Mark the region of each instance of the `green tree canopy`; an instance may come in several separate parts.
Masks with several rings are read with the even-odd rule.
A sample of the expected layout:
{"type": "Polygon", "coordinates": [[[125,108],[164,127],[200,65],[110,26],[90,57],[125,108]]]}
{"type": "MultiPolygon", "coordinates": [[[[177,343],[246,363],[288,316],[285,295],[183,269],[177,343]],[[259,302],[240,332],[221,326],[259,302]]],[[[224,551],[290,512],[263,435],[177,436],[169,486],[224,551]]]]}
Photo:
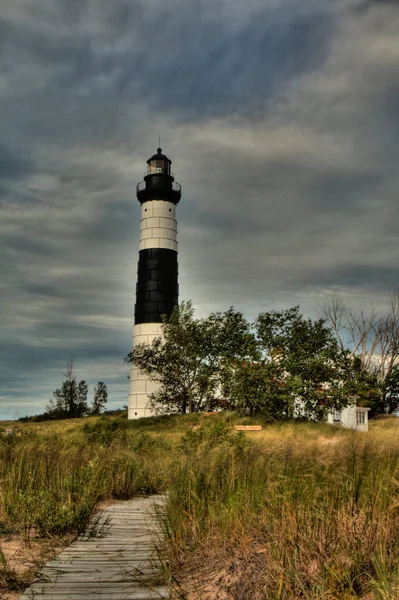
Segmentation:
{"type": "Polygon", "coordinates": [[[260,414],[274,419],[298,416],[320,418],[328,407],[338,408],[347,404],[355,379],[347,353],[340,347],[334,334],[323,319],[312,320],[301,315],[298,306],[285,310],[260,313],[252,326],[244,319],[243,315],[232,308],[223,313],[213,313],[206,318],[196,320],[191,302],[181,304],[163,324],[163,337],[156,338],[151,345],[142,344],[134,347],[126,359],[160,384],[158,390],[150,396],[150,405],[158,412],[192,412],[211,409],[218,405],[216,398],[222,394],[236,410],[251,414],[260,414]]]}
{"type": "Polygon", "coordinates": [[[345,357],[342,353],[333,334],[322,319],[313,321],[304,317],[297,306],[286,310],[265,312],[259,314],[254,324],[257,348],[258,360],[252,364],[238,364],[232,372],[228,386],[229,395],[237,408],[253,414],[260,413],[273,418],[291,418],[295,414],[315,418],[320,417],[328,406],[340,406],[344,401],[347,393],[345,363],[345,357]]]}

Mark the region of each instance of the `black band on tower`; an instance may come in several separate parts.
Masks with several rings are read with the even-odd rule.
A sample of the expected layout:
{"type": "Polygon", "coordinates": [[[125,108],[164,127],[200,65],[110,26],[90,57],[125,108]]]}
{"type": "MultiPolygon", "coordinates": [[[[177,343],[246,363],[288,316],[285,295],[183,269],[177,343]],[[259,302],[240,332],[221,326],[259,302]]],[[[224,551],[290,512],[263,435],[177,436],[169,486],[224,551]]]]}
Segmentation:
{"type": "Polygon", "coordinates": [[[178,271],[177,252],[173,250],[161,248],[144,249],[139,252],[138,271],[136,290],[135,324],[148,323],[158,323],[162,322],[161,314],[167,314],[169,317],[174,307],[178,305],[178,271]]]}

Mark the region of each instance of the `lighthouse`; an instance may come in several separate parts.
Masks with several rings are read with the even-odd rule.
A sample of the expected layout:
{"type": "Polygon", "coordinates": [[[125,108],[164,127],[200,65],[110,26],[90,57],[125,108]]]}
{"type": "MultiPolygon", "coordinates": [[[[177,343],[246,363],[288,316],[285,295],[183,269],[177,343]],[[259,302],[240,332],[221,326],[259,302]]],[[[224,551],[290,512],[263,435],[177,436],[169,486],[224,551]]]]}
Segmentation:
{"type": "MultiPolygon", "coordinates": [[[[137,185],[137,198],[141,206],[139,253],[136,290],[136,301],[134,314],[133,347],[141,343],[151,344],[153,339],[162,335],[162,314],[170,315],[174,307],[178,305],[178,254],[176,209],[181,197],[181,186],[175,181],[171,168],[171,160],[158,148],[157,153],[147,160],[147,170],[144,176],[144,180],[137,185]]],[[[130,373],[130,389],[128,405],[128,418],[133,420],[153,414],[147,406],[149,395],[157,389],[157,383],[152,381],[136,367],[132,366],[130,373]]]]}

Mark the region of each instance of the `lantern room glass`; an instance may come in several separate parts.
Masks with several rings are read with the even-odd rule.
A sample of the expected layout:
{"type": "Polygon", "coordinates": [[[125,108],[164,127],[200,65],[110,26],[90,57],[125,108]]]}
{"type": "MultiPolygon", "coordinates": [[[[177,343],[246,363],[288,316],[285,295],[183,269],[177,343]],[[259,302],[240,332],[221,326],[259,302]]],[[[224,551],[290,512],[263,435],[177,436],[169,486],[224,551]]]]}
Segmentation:
{"type": "Polygon", "coordinates": [[[170,163],[168,160],[158,159],[154,159],[149,162],[149,166],[148,173],[151,174],[163,174],[170,175],[170,163]]]}

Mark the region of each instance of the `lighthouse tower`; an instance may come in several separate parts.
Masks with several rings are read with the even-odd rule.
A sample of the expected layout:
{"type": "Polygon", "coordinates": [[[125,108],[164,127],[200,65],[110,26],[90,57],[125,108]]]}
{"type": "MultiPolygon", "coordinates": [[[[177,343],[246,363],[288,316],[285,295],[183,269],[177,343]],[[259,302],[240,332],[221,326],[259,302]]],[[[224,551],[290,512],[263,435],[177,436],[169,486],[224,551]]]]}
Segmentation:
{"type": "MultiPolygon", "coordinates": [[[[133,346],[142,343],[151,344],[153,339],[162,335],[162,314],[170,315],[174,307],[178,305],[178,287],[177,234],[176,208],[181,196],[181,186],[175,181],[171,168],[171,160],[162,153],[162,149],[158,148],[157,153],[147,160],[148,168],[144,176],[144,181],[137,185],[137,197],[141,205],[140,237],[133,336],[133,346]]],[[[151,393],[157,389],[157,383],[152,381],[136,367],[132,366],[130,373],[130,389],[128,405],[128,419],[136,419],[154,414],[146,406],[151,393]]]]}

